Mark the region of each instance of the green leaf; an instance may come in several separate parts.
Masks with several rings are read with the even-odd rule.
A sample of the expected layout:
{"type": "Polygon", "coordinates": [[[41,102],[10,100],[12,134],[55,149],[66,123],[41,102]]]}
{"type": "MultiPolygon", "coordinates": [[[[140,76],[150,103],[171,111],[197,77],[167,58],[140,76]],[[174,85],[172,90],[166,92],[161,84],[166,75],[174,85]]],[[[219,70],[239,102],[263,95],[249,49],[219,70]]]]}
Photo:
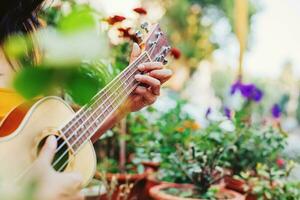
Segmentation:
{"type": "Polygon", "coordinates": [[[67,90],[69,94],[75,102],[81,105],[83,105],[89,102],[92,98],[98,91],[99,89],[99,81],[94,77],[92,77],[87,74],[80,71],[73,71],[68,77],[65,84],[66,84],[66,90],[67,90]]]}
{"type": "Polygon", "coordinates": [[[30,99],[47,92],[50,86],[53,79],[53,71],[50,69],[41,68],[33,67],[24,67],[16,76],[14,82],[14,87],[16,90],[18,92],[24,97],[27,99],[30,99]]]}
{"type": "Polygon", "coordinates": [[[97,28],[97,20],[96,20],[94,11],[90,8],[86,6],[79,6],[73,9],[71,13],[64,17],[59,21],[58,26],[59,30],[65,33],[75,33],[73,32],[88,30],[97,28]]]}

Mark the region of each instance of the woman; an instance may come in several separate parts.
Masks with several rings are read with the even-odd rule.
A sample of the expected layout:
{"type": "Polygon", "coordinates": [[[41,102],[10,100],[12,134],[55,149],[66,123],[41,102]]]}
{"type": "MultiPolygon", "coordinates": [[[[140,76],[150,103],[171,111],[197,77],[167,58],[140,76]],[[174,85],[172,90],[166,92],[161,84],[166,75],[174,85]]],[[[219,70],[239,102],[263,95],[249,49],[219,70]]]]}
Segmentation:
{"type": "MultiPolygon", "coordinates": [[[[49,137],[36,161],[34,170],[32,170],[33,176],[39,177],[38,191],[35,195],[37,199],[47,199],[51,200],[70,199],[83,199],[79,192],[81,181],[80,175],[75,173],[57,173],[51,166],[51,162],[57,145],[54,137],[49,137]]],[[[115,112],[104,124],[93,138],[94,141],[104,132],[111,127],[128,113],[140,110],[142,108],[155,102],[160,92],[160,86],[171,77],[172,71],[163,68],[161,64],[153,62],[144,64],[139,67],[140,71],[148,72],[147,75],[137,75],[135,79],[148,87],[138,86],[128,99],[122,108],[115,112]]],[[[39,26],[36,16],[38,10],[43,0],[2,0],[0,8],[0,42],[2,43],[8,35],[19,32],[25,32],[32,31],[39,26]]],[[[0,51],[0,120],[13,108],[24,100],[14,92],[10,85],[12,77],[15,71],[6,59],[1,48],[0,51]]],[[[140,55],[140,50],[138,45],[134,44],[131,56],[131,62],[140,55]]]]}

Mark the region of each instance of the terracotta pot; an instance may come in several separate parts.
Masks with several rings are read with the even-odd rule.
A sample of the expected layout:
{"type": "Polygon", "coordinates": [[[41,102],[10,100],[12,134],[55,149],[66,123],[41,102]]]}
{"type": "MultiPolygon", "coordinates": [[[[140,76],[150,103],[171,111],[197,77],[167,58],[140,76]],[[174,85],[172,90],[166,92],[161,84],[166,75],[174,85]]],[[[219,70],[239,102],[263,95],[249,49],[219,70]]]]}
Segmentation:
{"type": "Polygon", "coordinates": [[[150,173],[155,172],[157,172],[160,166],[160,163],[158,162],[144,161],[146,162],[142,162],[142,163],[144,167],[146,172],[150,173]]]}
{"type": "Polygon", "coordinates": [[[150,174],[147,178],[146,184],[143,190],[144,190],[143,192],[143,196],[141,197],[144,197],[140,199],[145,200],[152,200],[152,198],[150,196],[150,192],[151,188],[153,188],[155,186],[162,184],[162,182],[156,179],[155,175],[154,174],[150,174]]]}
{"type": "MultiPolygon", "coordinates": [[[[170,188],[187,189],[193,189],[194,187],[193,185],[189,184],[184,184],[166,183],[162,183],[164,184],[157,185],[150,189],[150,196],[155,200],[202,200],[200,199],[193,198],[189,198],[177,197],[163,192],[163,190],[170,188]]],[[[244,200],[244,199],[243,195],[241,195],[233,191],[228,190],[223,188],[220,188],[216,198],[222,200],[226,199],[231,200],[244,200]]]]}
{"type": "Polygon", "coordinates": [[[245,185],[246,185],[245,181],[233,178],[234,177],[229,176],[225,176],[224,178],[225,186],[226,188],[239,192],[243,194],[246,193],[245,189],[245,185]]]}
{"type": "Polygon", "coordinates": [[[245,200],[257,200],[257,196],[255,195],[249,194],[247,195],[245,200]]]}
{"type": "Polygon", "coordinates": [[[109,182],[110,181],[114,178],[116,178],[118,182],[118,184],[130,183],[134,183],[141,180],[146,179],[147,175],[146,173],[138,174],[124,174],[118,173],[114,174],[112,173],[108,173],[106,174],[106,178],[109,182]]]}
{"type": "MultiPolygon", "coordinates": [[[[123,200],[127,199],[123,197],[124,189],[126,185],[130,185],[130,188],[127,195],[128,195],[128,199],[140,199],[140,196],[143,195],[143,188],[145,188],[147,175],[146,173],[140,174],[124,174],[116,173],[118,174],[107,173],[106,176],[106,180],[110,183],[114,177],[116,179],[118,184],[117,184],[116,188],[113,192],[111,200],[123,200]]],[[[107,195],[103,195],[98,199],[103,200],[108,200],[107,195]]],[[[101,176],[97,171],[95,176],[96,178],[101,180],[101,176]]]]}

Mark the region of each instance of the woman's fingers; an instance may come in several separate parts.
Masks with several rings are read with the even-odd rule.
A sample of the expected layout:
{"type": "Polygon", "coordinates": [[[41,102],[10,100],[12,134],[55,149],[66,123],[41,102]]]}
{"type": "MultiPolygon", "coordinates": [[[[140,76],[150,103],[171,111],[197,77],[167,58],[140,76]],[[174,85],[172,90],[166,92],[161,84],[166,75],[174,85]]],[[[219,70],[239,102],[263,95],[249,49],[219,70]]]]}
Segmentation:
{"type": "Polygon", "coordinates": [[[150,76],[156,79],[160,80],[161,83],[163,83],[167,81],[169,79],[170,79],[173,73],[172,70],[168,69],[163,69],[159,70],[154,70],[149,73],[150,76]]]}
{"type": "Polygon", "coordinates": [[[52,135],[48,137],[43,147],[40,152],[39,157],[40,161],[44,162],[50,165],[54,157],[57,146],[57,144],[56,137],[52,135]]]}
{"type": "Polygon", "coordinates": [[[157,96],[152,93],[153,92],[148,91],[144,94],[144,98],[145,100],[147,105],[151,105],[152,104],[156,101],[157,97],[157,96]]]}
{"type": "Polygon", "coordinates": [[[138,82],[148,85],[151,89],[153,93],[153,94],[158,95],[160,94],[160,88],[161,84],[160,81],[152,77],[151,76],[138,74],[138,75],[135,76],[135,78],[138,82]]]}
{"type": "Polygon", "coordinates": [[[145,103],[145,105],[149,105],[153,104],[156,100],[157,99],[157,95],[154,94],[146,88],[142,86],[138,86],[135,90],[134,94],[140,95],[137,97],[142,97],[142,98],[145,103]]]}
{"type": "Polygon", "coordinates": [[[142,86],[138,86],[134,91],[135,94],[143,95],[144,94],[147,92],[147,88],[146,88],[142,86]]]}
{"type": "Polygon", "coordinates": [[[158,69],[162,69],[163,68],[163,64],[159,62],[148,62],[146,63],[140,64],[138,67],[139,71],[143,72],[147,72],[158,69]]]}

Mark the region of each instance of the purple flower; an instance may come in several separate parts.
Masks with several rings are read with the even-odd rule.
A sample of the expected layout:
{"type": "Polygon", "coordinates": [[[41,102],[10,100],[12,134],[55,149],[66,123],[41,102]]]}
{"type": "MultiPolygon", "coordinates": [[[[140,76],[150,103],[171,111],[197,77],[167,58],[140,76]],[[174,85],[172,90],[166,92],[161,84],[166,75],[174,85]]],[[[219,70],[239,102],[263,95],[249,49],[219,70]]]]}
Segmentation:
{"type": "Polygon", "coordinates": [[[273,117],[277,119],[278,118],[280,118],[282,112],[280,106],[278,104],[274,104],[271,110],[272,114],[273,117]]]}
{"type": "Polygon", "coordinates": [[[227,107],[225,107],[224,110],[225,116],[229,119],[231,119],[231,110],[227,107]]]}
{"type": "Polygon", "coordinates": [[[263,96],[263,94],[262,90],[261,90],[258,88],[256,88],[253,92],[252,99],[256,102],[260,102],[263,96]]]}
{"type": "Polygon", "coordinates": [[[211,108],[209,107],[206,112],[205,117],[208,118],[208,117],[211,113],[211,108]]]}
{"type": "Polygon", "coordinates": [[[253,84],[244,84],[239,80],[238,79],[231,87],[231,95],[235,94],[239,90],[242,95],[242,96],[248,100],[252,100],[256,102],[258,102],[262,99],[263,95],[263,92],[253,84]]]}
{"type": "Polygon", "coordinates": [[[248,85],[243,85],[240,87],[240,91],[242,95],[246,98],[250,100],[251,98],[252,100],[253,92],[254,92],[256,87],[254,86],[256,85],[250,84],[248,85]]]}
{"type": "Polygon", "coordinates": [[[236,93],[237,91],[241,89],[242,85],[241,81],[239,80],[237,80],[231,87],[231,93],[230,91],[231,95],[232,95],[236,93]]]}

